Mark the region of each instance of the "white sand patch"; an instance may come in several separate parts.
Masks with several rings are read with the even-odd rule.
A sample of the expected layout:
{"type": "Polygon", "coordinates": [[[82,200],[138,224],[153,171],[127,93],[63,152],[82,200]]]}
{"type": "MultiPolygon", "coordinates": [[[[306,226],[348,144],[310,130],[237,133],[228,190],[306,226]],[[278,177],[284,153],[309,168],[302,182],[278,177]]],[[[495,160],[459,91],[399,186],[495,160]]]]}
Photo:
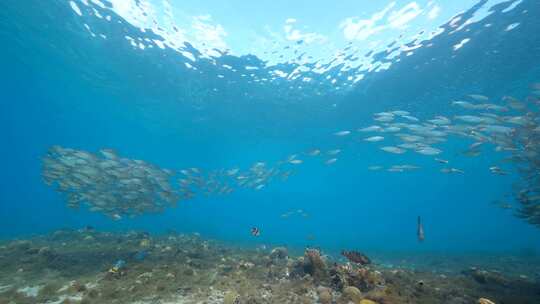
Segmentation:
{"type": "Polygon", "coordinates": [[[56,301],[49,301],[41,304],[60,304],[64,303],[65,300],[69,301],[69,303],[82,301],[83,297],[82,294],[78,294],[76,295],[70,296],[64,295],[60,296],[58,300],[56,301]]]}
{"type": "Polygon", "coordinates": [[[17,292],[22,294],[27,297],[36,297],[41,289],[42,289],[42,286],[26,286],[28,287],[20,288],[17,291],[17,292]]]}
{"type": "Polygon", "coordinates": [[[59,289],[58,288],[57,293],[61,293],[66,291],[70,288],[72,283],[71,282],[63,286],[59,289]]]}
{"type": "MultiPolygon", "coordinates": [[[[182,296],[180,295],[171,300],[158,300],[158,302],[154,299],[143,300],[134,302],[131,303],[133,304],[186,304],[196,304],[201,303],[201,301],[196,299],[193,295],[187,296],[182,296]]],[[[223,298],[222,296],[219,302],[207,301],[205,301],[206,303],[211,304],[219,304],[223,303],[223,298]]]]}
{"type": "Polygon", "coordinates": [[[2,293],[8,291],[10,288],[11,290],[12,285],[0,285],[0,293],[2,293]]]}

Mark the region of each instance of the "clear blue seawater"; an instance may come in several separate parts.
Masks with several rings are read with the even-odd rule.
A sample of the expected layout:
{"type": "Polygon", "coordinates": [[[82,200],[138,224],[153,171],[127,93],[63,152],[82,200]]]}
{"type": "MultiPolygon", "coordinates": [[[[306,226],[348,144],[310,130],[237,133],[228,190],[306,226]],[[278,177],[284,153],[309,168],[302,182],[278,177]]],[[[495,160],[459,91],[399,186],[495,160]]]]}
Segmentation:
{"type": "Polygon", "coordinates": [[[442,174],[432,157],[409,152],[398,156],[378,149],[384,144],[364,142],[356,129],[373,125],[373,113],[402,109],[423,120],[440,114],[451,118],[459,112],[450,103],[469,94],[482,94],[498,105],[506,94],[523,100],[530,92],[530,84],[540,82],[540,2],[536,0],[507,1],[436,1],[444,17],[430,19],[434,4],[426,1],[394,3],[380,19],[372,18],[389,4],[347,1],[334,7],[323,0],[301,6],[266,2],[247,4],[242,1],[197,3],[180,1],[109,1],[72,0],[30,1],[2,0],[0,4],[0,132],[0,238],[13,238],[90,225],[104,231],[199,232],[203,236],[254,247],[259,245],[316,246],[333,253],[346,248],[367,251],[456,251],[519,251],[525,248],[540,248],[540,230],[491,203],[512,193],[512,185],[519,177],[514,173],[504,176],[494,175],[487,169],[503,157],[486,146],[480,156],[468,157],[461,154],[472,141],[452,138],[437,146],[444,151],[440,156],[463,170],[466,174],[442,174]],[[229,195],[198,195],[162,212],[114,221],[98,212],[68,209],[64,196],[42,182],[40,161],[53,144],[94,153],[109,147],[124,157],[143,160],[174,171],[194,167],[207,170],[248,168],[257,161],[271,164],[297,153],[304,162],[294,166],[289,180],[270,182],[261,190],[238,188],[229,195]],[[304,154],[313,149],[342,149],[337,161],[329,166],[304,154]],[[397,164],[413,164],[422,168],[409,172],[369,171],[371,165],[391,166],[397,164]],[[422,216],[426,240],[420,244],[416,238],[416,216],[422,216]],[[287,211],[302,209],[308,216],[280,217],[287,211]],[[333,133],[351,129],[352,135],[340,137],[333,133]],[[262,235],[253,238],[249,229],[258,227],[262,235]],[[174,14],[159,13],[167,6],[174,14]],[[298,21],[285,20],[299,16],[298,21]]]}

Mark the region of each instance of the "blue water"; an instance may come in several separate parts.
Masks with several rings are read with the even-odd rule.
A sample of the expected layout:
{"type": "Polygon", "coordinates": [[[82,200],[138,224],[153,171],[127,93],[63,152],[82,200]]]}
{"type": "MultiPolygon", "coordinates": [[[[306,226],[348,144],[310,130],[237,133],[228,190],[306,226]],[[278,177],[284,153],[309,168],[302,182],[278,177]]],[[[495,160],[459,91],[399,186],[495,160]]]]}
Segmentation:
{"type": "MultiPolygon", "coordinates": [[[[422,118],[455,114],[449,103],[467,94],[484,94],[496,99],[506,95],[526,97],[531,83],[540,82],[540,2],[533,0],[502,2],[492,7],[490,15],[453,33],[449,22],[439,24],[445,31],[408,56],[404,52],[389,60],[385,51],[374,52],[373,61],[392,62],[390,68],[376,72],[355,68],[340,73],[340,65],[320,74],[304,73],[316,80],[304,85],[299,79],[252,80],[267,78],[272,64],[254,55],[222,55],[211,60],[197,57],[194,62],[170,47],[138,49],[125,40],[125,36],[157,39],[159,35],[150,31],[143,32],[110,9],[75,1],[83,12],[82,17],[75,13],[68,1],[26,1],[6,0],[0,3],[0,84],[0,127],[2,138],[0,155],[0,237],[7,238],[46,233],[63,228],[80,228],[90,224],[100,230],[124,231],[132,229],[161,233],[171,230],[200,233],[204,236],[250,246],[265,244],[296,246],[316,246],[332,251],[348,248],[375,250],[515,251],[540,246],[540,231],[512,215],[512,211],[496,208],[490,202],[510,193],[516,176],[493,176],[487,169],[498,155],[486,152],[477,158],[468,158],[449,151],[446,157],[456,161],[467,173],[463,175],[442,175],[430,157],[407,155],[405,162],[420,165],[421,170],[399,174],[367,171],[369,165],[396,163],[395,158],[361,142],[332,136],[335,131],[351,130],[370,125],[372,113],[402,108],[422,118]],[[211,170],[239,166],[245,168],[258,161],[275,162],[292,154],[313,149],[344,149],[339,161],[331,167],[311,160],[301,164],[287,181],[270,184],[261,191],[241,189],[227,196],[196,197],[162,213],[114,221],[98,213],[68,209],[62,196],[43,183],[41,176],[41,159],[52,144],[94,152],[111,147],[124,157],[143,160],[174,170],[195,167],[211,170]],[[427,240],[419,245],[416,237],[416,217],[423,217],[427,240]],[[259,66],[258,70],[244,70],[257,75],[244,77],[224,69],[223,63],[240,70],[248,66],[259,66]],[[296,209],[304,209],[310,216],[281,219],[280,214],[296,209]],[[88,17],[91,7],[111,17],[112,21],[88,17]],[[360,74],[366,76],[361,81],[336,88],[347,81],[347,76],[360,74]],[[83,24],[88,24],[94,33],[106,33],[107,39],[93,38],[83,24]],[[465,38],[472,38],[459,52],[451,48],[465,38]],[[261,236],[255,239],[250,233],[251,226],[260,228],[261,236]],[[335,85],[324,81],[326,76],[337,78],[335,85]],[[507,25],[520,23],[515,29],[506,31],[507,25]],[[503,12],[510,4],[518,4],[512,10],[503,12]],[[186,61],[198,69],[187,68],[186,61]]],[[[462,14],[460,25],[477,10],[489,8],[487,1],[470,2],[462,14]]],[[[450,151],[467,147],[462,141],[450,140],[441,146],[450,151]]],[[[282,70],[291,71],[296,67],[294,62],[275,63],[282,70]]],[[[185,49],[197,55],[197,47],[186,44],[185,49]]]]}

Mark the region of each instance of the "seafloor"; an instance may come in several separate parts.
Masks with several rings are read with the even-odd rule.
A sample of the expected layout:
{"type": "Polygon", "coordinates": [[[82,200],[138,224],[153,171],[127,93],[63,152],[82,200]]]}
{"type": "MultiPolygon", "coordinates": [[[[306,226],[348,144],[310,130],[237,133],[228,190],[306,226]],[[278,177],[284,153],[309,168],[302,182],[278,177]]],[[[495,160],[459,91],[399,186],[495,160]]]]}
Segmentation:
{"type": "Polygon", "coordinates": [[[206,240],[195,234],[171,234],[156,236],[138,232],[120,233],[99,232],[92,229],[58,231],[52,234],[20,240],[7,240],[0,243],[0,304],[9,303],[23,304],[30,303],[235,303],[356,303],[366,304],[409,303],[440,303],[451,304],[474,303],[540,303],[540,285],[537,275],[540,271],[540,258],[531,250],[525,250],[519,255],[492,255],[482,254],[460,255],[393,253],[373,253],[371,264],[363,265],[348,262],[342,258],[333,258],[316,249],[307,249],[294,254],[285,247],[248,249],[236,247],[210,240],[206,240]]]}

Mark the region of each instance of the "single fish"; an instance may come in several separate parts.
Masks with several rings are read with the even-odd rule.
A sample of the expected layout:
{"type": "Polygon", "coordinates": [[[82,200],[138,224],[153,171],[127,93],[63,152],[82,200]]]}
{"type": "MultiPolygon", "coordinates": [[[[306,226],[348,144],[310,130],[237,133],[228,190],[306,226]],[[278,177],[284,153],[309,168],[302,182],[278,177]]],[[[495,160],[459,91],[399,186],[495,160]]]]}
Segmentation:
{"type": "Polygon", "coordinates": [[[339,137],[345,136],[350,134],[351,132],[347,130],[343,131],[340,131],[333,134],[336,136],[341,136],[339,137]]]}
{"type": "Polygon", "coordinates": [[[400,127],[392,126],[386,128],[382,131],[387,132],[398,132],[402,129],[400,127]]]}
{"type": "Polygon", "coordinates": [[[310,156],[316,156],[320,154],[322,152],[318,149],[315,149],[308,152],[309,157],[310,156]]]}
{"type": "Polygon", "coordinates": [[[335,150],[331,150],[326,153],[329,155],[336,155],[340,153],[342,151],[339,149],[333,149],[335,150]]]}
{"type": "Polygon", "coordinates": [[[256,237],[260,236],[260,232],[261,233],[259,229],[260,228],[255,227],[252,227],[251,230],[251,235],[256,237]]]}
{"type": "Polygon", "coordinates": [[[332,158],[330,159],[329,159],[326,161],[325,162],[326,165],[330,165],[336,162],[337,160],[337,158],[332,158]]]}
{"type": "MultiPolygon", "coordinates": [[[[376,121],[383,122],[389,122],[393,120],[394,120],[394,116],[380,115],[382,116],[379,116],[373,119],[376,121]]],[[[405,117],[404,115],[403,117],[405,117]]]]}
{"type": "Polygon", "coordinates": [[[383,129],[379,126],[375,125],[367,127],[360,129],[358,129],[358,132],[375,132],[380,131],[383,129]]]}
{"type": "Polygon", "coordinates": [[[403,116],[410,115],[410,113],[406,111],[400,110],[394,110],[396,111],[392,111],[392,114],[400,116],[403,116]]]}
{"type": "Polygon", "coordinates": [[[417,152],[417,153],[425,155],[437,155],[441,153],[442,151],[436,148],[430,147],[424,147],[415,151],[417,152]]]}
{"type": "Polygon", "coordinates": [[[459,169],[453,168],[444,168],[440,170],[443,173],[451,174],[452,173],[458,173],[463,174],[464,172],[464,171],[459,169]]]}
{"type": "Polygon", "coordinates": [[[143,261],[148,255],[148,251],[144,250],[139,250],[141,251],[136,252],[134,256],[134,259],[138,261],[143,261]]]}
{"type": "Polygon", "coordinates": [[[418,215],[417,222],[417,234],[418,240],[419,242],[423,242],[425,238],[424,229],[421,221],[421,217],[419,216],[418,215]]]}
{"type": "Polygon", "coordinates": [[[471,98],[478,101],[487,101],[489,98],[486,96],[478,94],[469,94],[471,95],[467,95],[471,98]]]}
{"type": "Polygon", "coordinates": [[[411,121],[418,122],[419,120],[418,118],[408,115],[403,115],[402,117],[406,119],[411,121]]]}
{"type": "Polygon", "coordinates": [[[381,148],[380,149],[386,152],[397,154],[402,154],[406,152],[406,150],[396,147],[390,146],[386,146],[381,148]]]}
{"type": "Polygon", "coordinates": [[[378,142],[384,140],[384,137],[380,136],[374,136],[366,138],[365,137],[364,141],[371,142],[378,142]]]}

